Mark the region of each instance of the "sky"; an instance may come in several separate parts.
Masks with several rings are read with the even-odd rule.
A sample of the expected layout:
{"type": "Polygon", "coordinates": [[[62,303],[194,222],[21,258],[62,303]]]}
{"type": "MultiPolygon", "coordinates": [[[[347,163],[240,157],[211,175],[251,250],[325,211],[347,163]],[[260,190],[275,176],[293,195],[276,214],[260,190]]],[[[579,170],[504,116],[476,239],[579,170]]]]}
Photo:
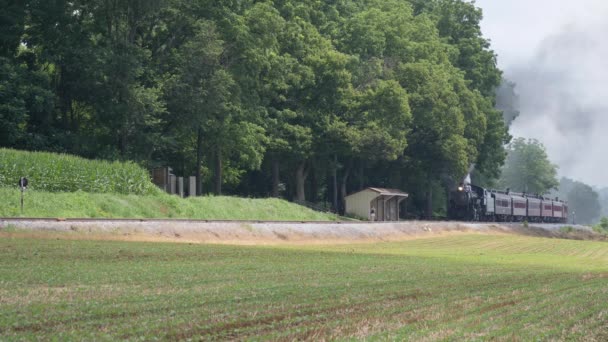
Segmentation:
{"type": "Polygon", "coordinates": [[[575,179],[597,187],[608,187],[608,39],[604,37],[608,31],[608,21],[602,19],[608,17],[608,0],[580,0],[576,1],[554,0],[477,0],[475,4],[483,10],[482,30],[485,37],[490,39],[492,48],[497,53],[499,66],[504,72],[504,76],[517,84],[516,89],[520,99],[520,115],[511,128],[511,134],[515,137],[536,138],[544,144],[552,162],[558,165],[560,175],[575,179]]]}

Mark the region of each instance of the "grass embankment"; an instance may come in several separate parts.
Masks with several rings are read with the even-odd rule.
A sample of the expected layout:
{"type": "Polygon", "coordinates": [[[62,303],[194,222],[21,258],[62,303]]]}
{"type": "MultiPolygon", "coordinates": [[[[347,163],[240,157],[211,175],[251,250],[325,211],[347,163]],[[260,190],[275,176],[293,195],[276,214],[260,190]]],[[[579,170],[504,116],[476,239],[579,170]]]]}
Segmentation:
{"type": "Polygon", "coordinates": [[[165,218],[247,220],[316,220],[320,221],[337,220],[335,215],[316,212],[307,208],[277,199],[253,199],[229,197],[203,197],[183,199],[165,194],[150,181],[147,171],[134,163],[113,162],[90,160],[64,154],[20,151],[0,148],[0,217],[48,217],[71,218],[165,218]],[[20,192],[16,189],[20,176],[26,176],[29,180],[29,187],[25,194],[25,210],[21,213],[20,202],[20,192]]]}
{"type": "Polygon", "coordinates": [[[192,219],[279,220],[315,220],[320,221],[337,220],[335,215],[322,213],[279,199],[255,199],[231,197],[215,197],[211,196],[188,198],[184,199],[162,193],[147,196],[108,194],[101,194],[81,192],[65,193],[53,193],[34,191],[27,191],[25,195],[25,207],[23,215],[20,210],[20,192],[16,189],[0,188],[0,217],[49,217],[72,218],[183,218],[192,219]]]}
{"type": "Polygon", "coordinates": [[[608,336],[608,243],[509,236],[473,235],[441,237],[386,244],[327,247],[292,247],[276,248],[167,244],[21,239],[18,233],[5,233],[0,242],[0,339],[88,340],[99,339],[194,339],[308,339],[312,340],[344,338],[394,340],[489,339],[510,340],[606,340],[608,336]]]}

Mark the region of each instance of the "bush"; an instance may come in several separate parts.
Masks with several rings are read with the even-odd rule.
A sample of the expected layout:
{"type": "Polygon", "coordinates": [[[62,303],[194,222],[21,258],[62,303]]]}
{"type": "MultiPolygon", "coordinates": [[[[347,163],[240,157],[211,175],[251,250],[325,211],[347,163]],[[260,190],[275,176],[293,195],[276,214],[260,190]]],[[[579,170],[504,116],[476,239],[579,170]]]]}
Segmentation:
{"type": "Polygon", "coordinates": [[[157,187],[151,183],[148,172],[133,162],[114,162],[91,160],[64,154],[19,151],[10,149],[0,149],[0,187],[16,187],[20,177],[25,176],[29,181],[29,188],[42,191],[53,192],[72,192],[80,190],[86,192],[148,195],[158,193],[157,187]]]}
{"type": "Polygon", "coordinates": [[[608,218],[604,217],[600,220],[600,223],[594,226],[592,226],[593,231],[600,234],[608,234],[608,218]]]}
{"type": "Polygon", "coordinates": [[[560,232],[565,233],[572,233],[574,230],[575,229],[571,226],[565,226],[560,228],[560,232]]]}

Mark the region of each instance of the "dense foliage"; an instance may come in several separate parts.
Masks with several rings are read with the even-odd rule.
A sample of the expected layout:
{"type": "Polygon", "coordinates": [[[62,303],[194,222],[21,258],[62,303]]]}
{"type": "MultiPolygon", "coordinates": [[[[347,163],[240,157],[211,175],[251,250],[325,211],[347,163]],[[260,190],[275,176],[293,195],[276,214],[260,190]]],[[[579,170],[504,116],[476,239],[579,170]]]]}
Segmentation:
{"type": "Polygon", "coordinates": [[[508,147],[508,155],[499,181],[499,185],[504,188],[509,188],[513,191],[543,195],[549,193],[551,190],[558,189],[559,183],[557,176],[557,166],[551,163],[546,152],[545,148],[542,143],[535,139],[516,138],[508,147]]]}
{"type": "Polygon", "coordinates": [[[412,193],[413,207],[431,212],[432,204],[445,189],[475,164],[477,172],[488,178],[496,178],[505,157],[503,145],[509,139],[501,113],[494,109],[495,90],[502,80],[494,55],[480,30],[481,12],[474,4],[460,0],[248,1],[125,0],[23,1],[1,0],[0,51],[0,146],[71,153],[90,158],[133,160],[145,166],[171,165],[179,175],[198,175],[199,193],[211,191],[253,196],[272,195],[311,201],[328,201],[338,208],[341,197],[366,185],[399,187],[412,193]]]}
{"type": "MultiPolygon", "coordinates": [[[[158,189],[150,182],[148,172],[135,163],[129,162],[118,162],[94,161],[63,154],[35,152],[26,152],[0,148],[0,187],[16,187],[19,179],[24,176],[29,180],[28,188],[42,191],[55,192],[71,192],[80,190],[86,192],[126,194],[148,195],[159,193],[158,189]]],[[[8,202],[2,205],[8,206],[8,202]]]]}
{"type": "Polygon", "coordinates": [[[601,211],[601,206],[598,193],[590,186],[579,181],[577,181],[563,177],[560,181],[559,190],[554,194],[569,203],[569,208],[571,220],[575,223],[586,224],[596,223],[600,217],[601,211]]]}
{"type": "Polygon", "coordinates": [[[508,188],[513,191],[545,196],[552,198],[558,198],[567,202],[569,207],[569,221],[582,224],[595,223],[600,216],[602,207],[599,194],[590,186],[582,182],[563,177],[558,182],[557,173],[558,167],[550,162],[544,146],[539,141],[532,139],[516,138],[507,147],[508,154],[497,186],[503,189],[508,188]]]}

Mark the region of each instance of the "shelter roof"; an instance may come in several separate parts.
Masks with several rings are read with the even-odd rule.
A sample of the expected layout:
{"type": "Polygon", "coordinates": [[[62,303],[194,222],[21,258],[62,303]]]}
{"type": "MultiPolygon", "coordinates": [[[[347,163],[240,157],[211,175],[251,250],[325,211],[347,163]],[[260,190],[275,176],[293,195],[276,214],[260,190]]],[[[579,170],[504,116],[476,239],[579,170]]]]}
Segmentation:
{"type": "Polygon", "coordinates": [[[409,197],[409,194],[397,189],[378,188],[376,187],[368,187],[358,192],[348,195],[351,196],[355,194],[366,190],[370,190],[377,193],[381,196],[388,196],[405,197],[405,198],[409,197]]]}

